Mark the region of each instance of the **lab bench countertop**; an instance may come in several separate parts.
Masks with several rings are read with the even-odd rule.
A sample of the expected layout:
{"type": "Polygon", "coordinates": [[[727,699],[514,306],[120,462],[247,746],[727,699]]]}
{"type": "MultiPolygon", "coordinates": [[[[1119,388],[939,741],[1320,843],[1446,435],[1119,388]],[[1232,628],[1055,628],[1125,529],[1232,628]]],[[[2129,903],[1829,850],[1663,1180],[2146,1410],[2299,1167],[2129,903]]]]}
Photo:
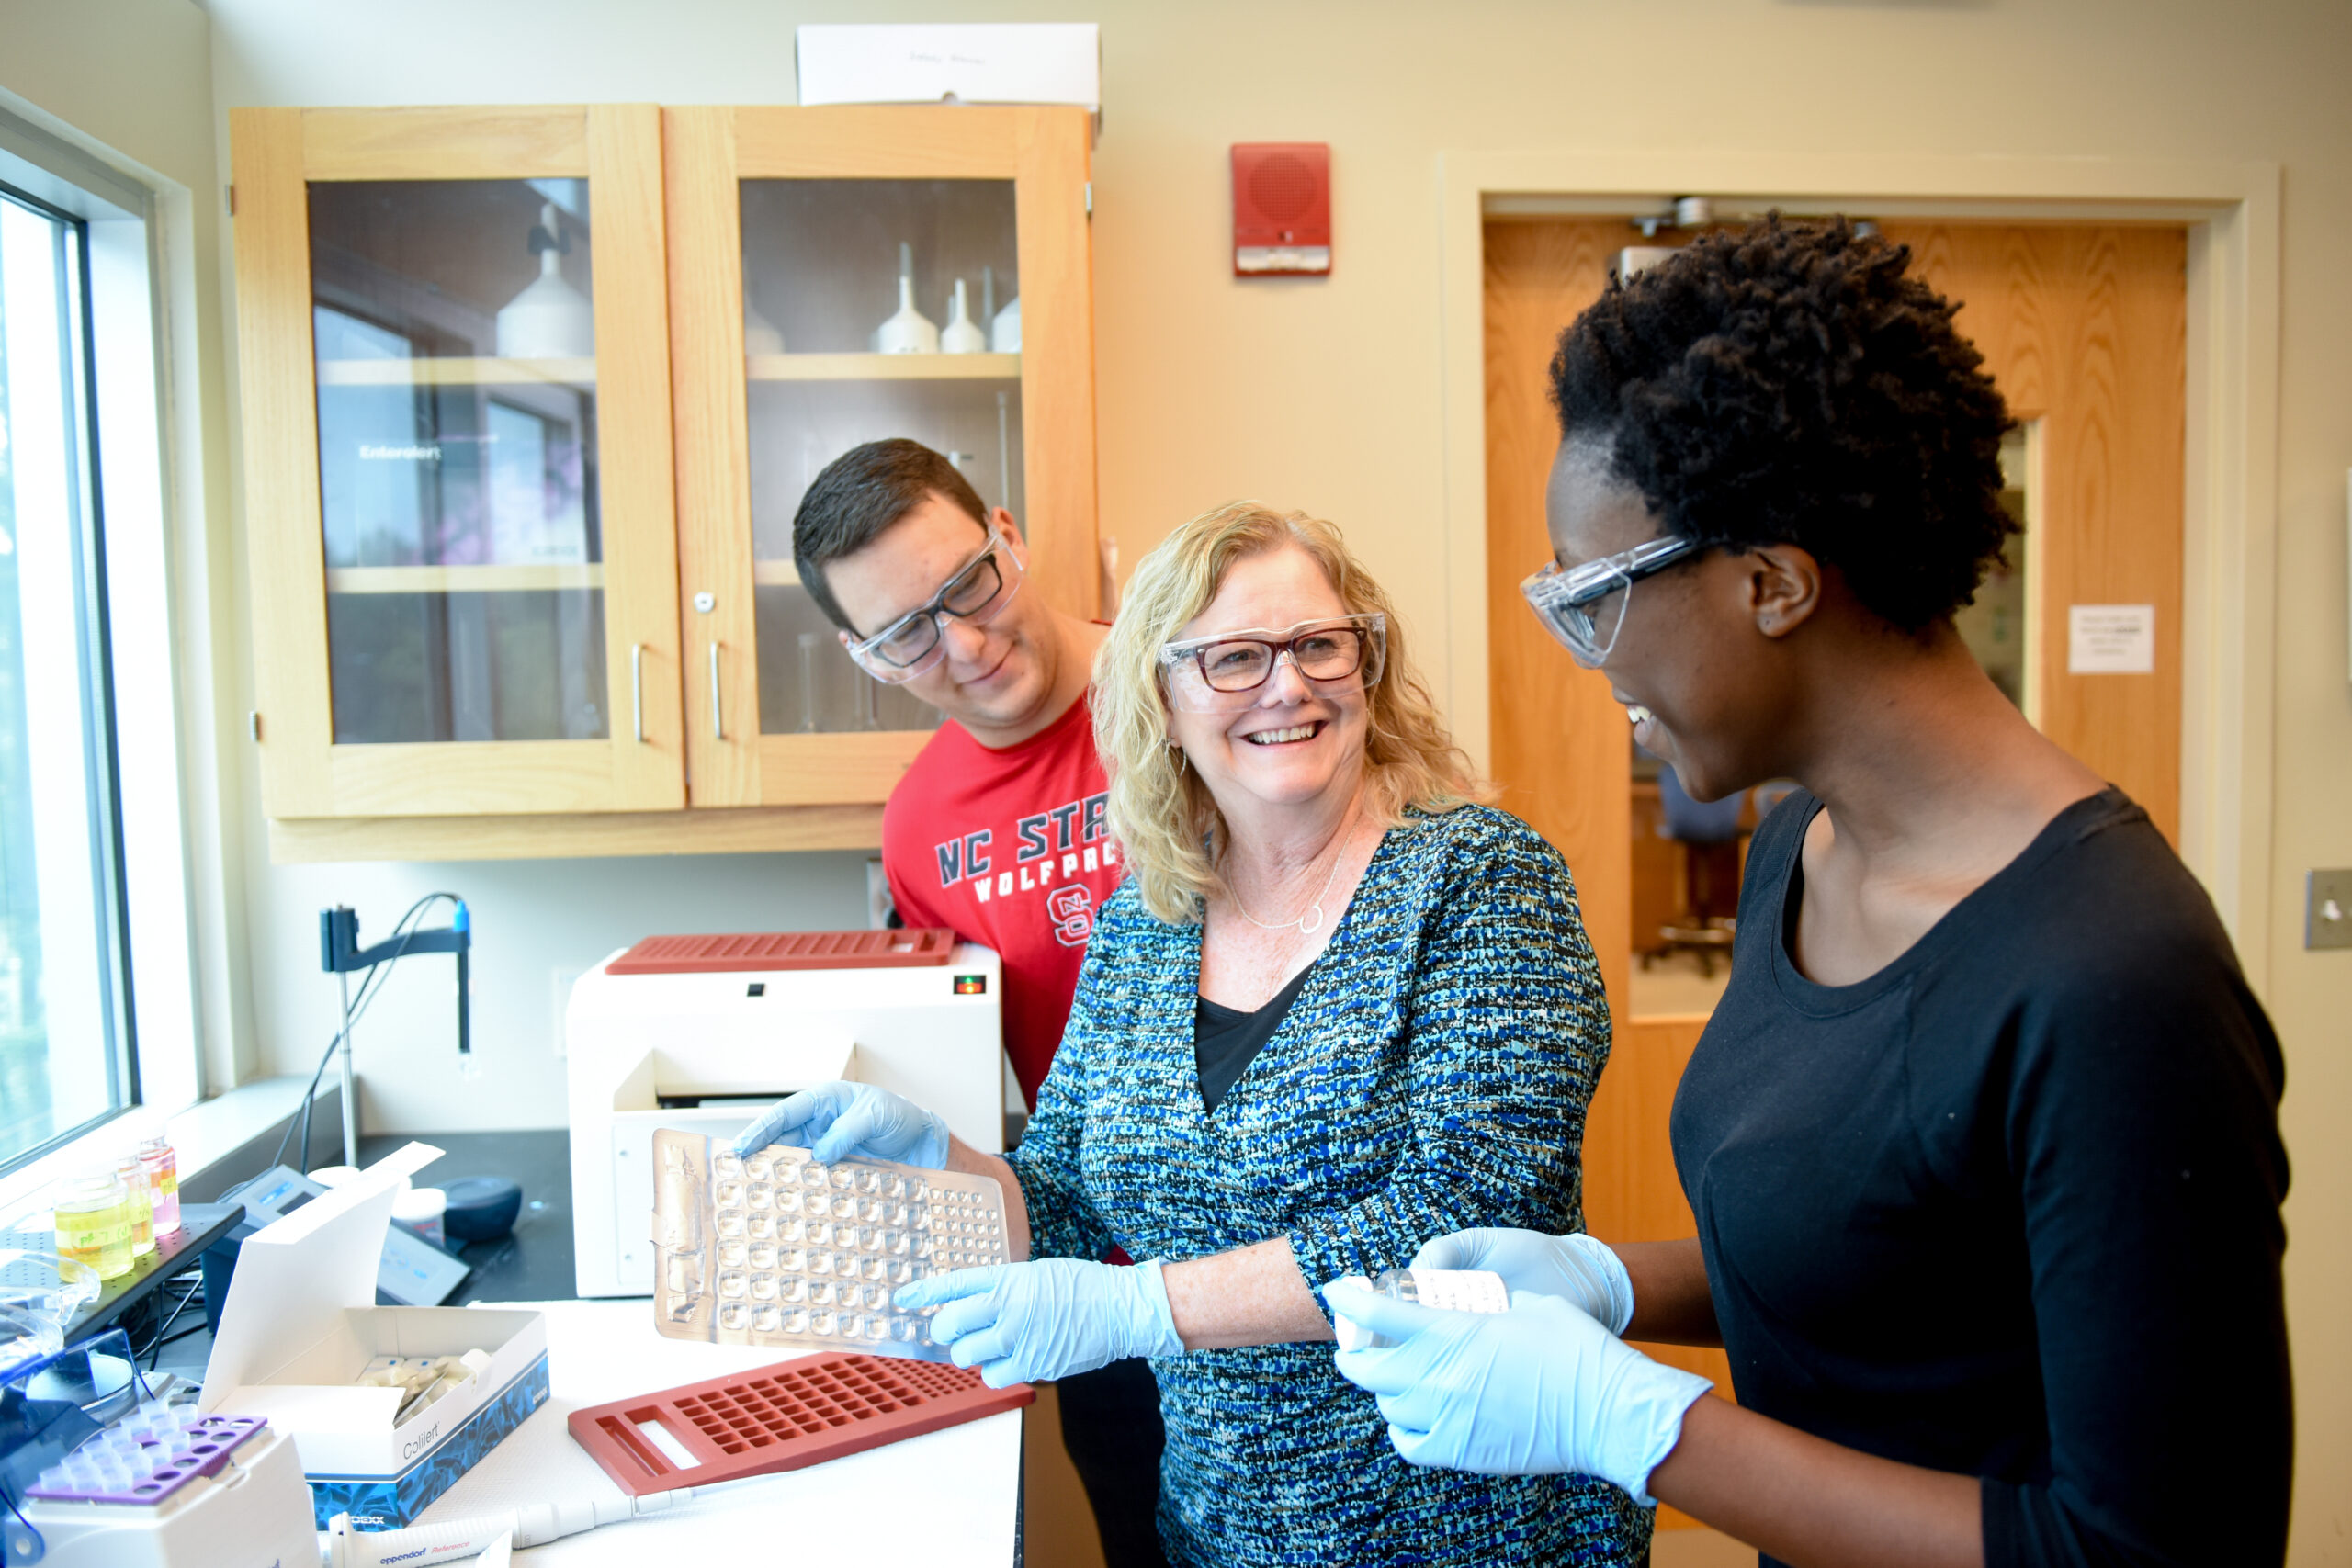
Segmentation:
{"type": "MultiPolygon", "coordinates": [[[[587,1531],[531,1551],[523,1562],[574,1568],[667,1562],[759,1561],[919,1562],[929,1568],[998,1568],[1018,1562],[1018,1513],[1022,1471],[1022,1413],[1014,1410],[789,1472],[727,1483],[675,1511],[587,1531]]],[[[647,1299],[607,1301],[557,1300],[523,1303],[547,1314],[550,1399],[424,1512],[419,1524],[461,1520],[554,1498],[618,1498],[620,1490],[570,1436],[566,1420],[572,1410],[794,1359],[771,1348],[722,1347],[661,1337],[647,1299]]]]}
{"type": "MultiPolygon", "coordinates": [[[[447,1305],[528,1306],[547,1314],[550,1399],[424,1512],[420,1524],[461,1519],[558,1497],[619,1497],[620,1490],[569,1435],[571,1410],[790,1359],[790,1353],[668,1340],[656,1332],[648,1298],[576,1301],[568,1129],[503,1132],[368,1135],[359,1142],[362,1167],[414,1140],[445,1151],[416,1179],[436,1187],[472,1175],[504,1177],[523,1188],[523,1208],[511,1235],[458,1249],[472,1271],[447,1305]]],[[[527,1551],[519,1561],[548,1568],[744,1558],[922,1562],[926,1568],[1019,1565],[1023,1412],[1012,1411],[781,1475],[735,1482],[678,1510],[584,1532],[527,1551]]],[[[166,1367],[200,1377],[209,1337],[168,1347],[166,1367]]]]}
{"type": "Polygon", "coordinates": [[[572,1298],[576,1292],[569,1134],[564,1128],[514,1131],[363,1135],[358,1142],[359,1164],[364,1168],[414,1140],[444,1150],[443,1156],[415,1174],[417,1185],[441,1187],[468,1177],[488,1176],[514,1180],[522,1190],[523,1204],[513,1232],[497,1240],[467,1244],[454,1250],[472,1271],[447,1305],[572,1298]]]}

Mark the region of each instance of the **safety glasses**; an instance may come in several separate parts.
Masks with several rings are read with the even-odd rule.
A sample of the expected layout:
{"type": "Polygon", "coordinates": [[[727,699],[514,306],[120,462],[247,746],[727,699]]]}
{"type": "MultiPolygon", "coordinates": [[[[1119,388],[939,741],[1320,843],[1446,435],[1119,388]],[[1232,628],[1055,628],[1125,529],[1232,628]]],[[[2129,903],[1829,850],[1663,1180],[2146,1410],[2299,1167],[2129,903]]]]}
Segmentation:
{"type": "Polygon", "coordinates": [[[1706,547],[1697,541],[1669,536],[1564,570],[1554,561],[1521,581],[1521,591],[1547,629],[1586,667],[1598,667],[1614,648],[1634,582],[1664,570],[1706,547]]]}
{"type": "Polygon", "coordinates": [[[857,664],[876,680],[887,684],[901,684],[933,669],[944,656],[944,629],[947,619],[962,619],[978,627],[990,624],[1016,596],[1024,575],[1021,561],[1004,545],[1001,531],[991,526],[980,550],[956,570],[932,601],[893,621],[872,637],[850,644],[849,652],[857,664]]]}
{"type": "Polygon", "coordinates": [[[1181,711],[1208,713],[1242,711],[1258,704],[1258,693],[1272,677],[1279,662],[1286,659],[1318,696],[1326,687],[1369,689],[1378,682],[1385,662],[1385,618],[1382,613],[1296,624],[1287,629],[1250,628],[1166,644],[1159,654],[1171,705],[1181,711]]]}

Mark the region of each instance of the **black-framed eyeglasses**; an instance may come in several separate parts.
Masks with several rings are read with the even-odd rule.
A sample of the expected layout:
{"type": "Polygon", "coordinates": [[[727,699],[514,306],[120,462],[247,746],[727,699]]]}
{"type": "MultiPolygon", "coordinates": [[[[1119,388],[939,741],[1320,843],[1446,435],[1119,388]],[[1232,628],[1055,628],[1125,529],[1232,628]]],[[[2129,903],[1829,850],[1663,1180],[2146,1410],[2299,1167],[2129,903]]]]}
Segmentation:
{"type": "Polygon", "coordinates": [[[1286,658],[1311,686],[1359,682],[1366,690],[1377,682],[1385,663],[1385,615],[1375,614],[1299,623],[1286,629],[1249,628],[1163,645],[1159,659],[1167,675],[1170,704],[1183,712],[1237,712],[1254,704],[1256,692],[1271,679],[1278,664],[1286,658]]]}
{"type": "Polygon", "coordinates": [[[1670,536],[1565,570],[1553,561],[1522,581],[1520,590],[1544,626],[1582,665],[1598,667],[1612,649],[1623,623],[1634,582],[1664,570],[1708,547],[1698,541],[1670,536]]]}
{"type": "Polygon", "coordinates": [[[975,626],[989,625],[1016,596],[1025,573],[1016,555],[1001,547],[1005,540],[1001,529],[991,526],[980,550],[961,566],[927,604],[896,619],[869,638],[849,644],[849,653],[863,670],[883,683],[900,684],[930,671],[944,657],[944,626],[947,618],[964,619],[975,626]]]}

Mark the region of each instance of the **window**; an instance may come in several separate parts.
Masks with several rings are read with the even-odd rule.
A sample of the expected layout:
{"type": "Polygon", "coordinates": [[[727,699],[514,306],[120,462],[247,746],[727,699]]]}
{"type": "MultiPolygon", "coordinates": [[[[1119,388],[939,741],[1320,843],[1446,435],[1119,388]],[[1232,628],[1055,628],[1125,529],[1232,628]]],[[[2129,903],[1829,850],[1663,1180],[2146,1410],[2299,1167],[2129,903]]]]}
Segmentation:
{"type": "Polygon", "coordinates": [[[164,431],[171,400],[159,378],[156,190],[0,102],[0,1175],[11,1190],[61,1161],[81,1160],[74,1141],[135,1104],[174,1113],[196,1100],[199,1089],[173,633],[164,431]]]}
{"type": "Polygon", "coordinates": [[[96,479],[90,455],[95,422],[90,388],[87,226],[15,188],[0,185],[0,1159],[13,1163],[104,1119],[136,1099],[126,997],[110,697],[103,637],[104,584],[96,479]]]}

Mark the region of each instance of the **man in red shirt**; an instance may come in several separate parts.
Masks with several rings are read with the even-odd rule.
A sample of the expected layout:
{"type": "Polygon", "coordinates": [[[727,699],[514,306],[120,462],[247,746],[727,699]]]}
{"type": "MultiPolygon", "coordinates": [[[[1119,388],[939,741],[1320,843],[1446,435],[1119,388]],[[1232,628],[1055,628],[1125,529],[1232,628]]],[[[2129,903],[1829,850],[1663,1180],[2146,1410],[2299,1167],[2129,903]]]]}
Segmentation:
{"type": "MultiPolygon", "coordinates": [[[[1095,911],[1116,887],[1125,868],[1105,827],[1106,778],[1095,751],[1085,691],[1105,628],[1060,613],[1025,581],[1025,547],[1010,512],[987,508],[954,464],[920,444],[901,438],[862,445],[827,467],[809,488],[795,518],[794,550],[799,579],[865,672],[941,709],[946,719],[892,793],[883,814],[883,863],[897,911],[908,926],[943,926],[995,950],[1001,961],[1003,1039],[1013,1071],[1032,1109],[1064,1028],[1095,911]]],[[[1110,1568],[1162,1562],[1155,1519],[1162,1428],[1149,1365],[1138,1359],[1059,1381],[1063,1440],[1090,1495],[1110,1568]]]]}

